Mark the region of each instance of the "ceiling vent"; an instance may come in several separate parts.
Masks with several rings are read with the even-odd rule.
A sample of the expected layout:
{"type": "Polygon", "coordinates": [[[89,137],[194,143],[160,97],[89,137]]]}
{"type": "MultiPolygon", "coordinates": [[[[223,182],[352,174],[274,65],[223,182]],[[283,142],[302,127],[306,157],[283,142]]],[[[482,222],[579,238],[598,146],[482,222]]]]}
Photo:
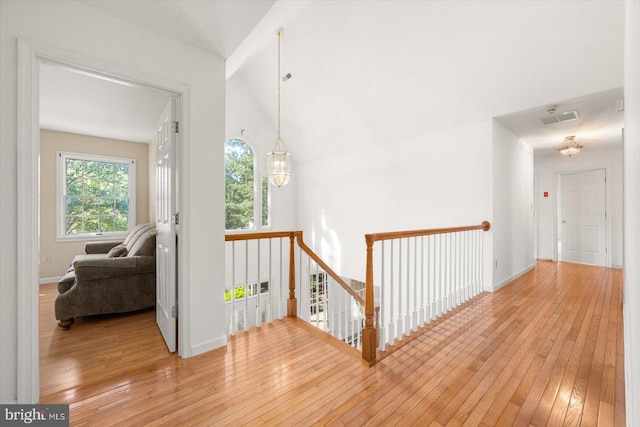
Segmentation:
{"type": "Polygon", "coordinates": [[[578,119],[580,117],[578,111],[574,110],[575,111],[570,111],[557,114],[553,114],[539,118],[540,121],[543,125],[547,125],[555,123],[570,121],[578,119]]]}

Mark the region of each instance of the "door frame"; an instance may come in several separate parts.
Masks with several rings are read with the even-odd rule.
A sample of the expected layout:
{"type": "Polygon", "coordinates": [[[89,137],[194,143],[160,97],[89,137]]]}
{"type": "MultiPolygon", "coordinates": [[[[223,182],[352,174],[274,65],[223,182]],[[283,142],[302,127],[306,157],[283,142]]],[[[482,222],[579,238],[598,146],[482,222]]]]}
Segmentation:
{"type": "MultiPolygon", "coordinates": [[[[39,402],[39,213],[39,173],[40,131],[39,118],[40,61],[50,61],[65,64],[165,92],[177,98],[176,118],[183,123],[188,123],[190,115],[187,108],[190,98],[189,87],[181,83],[123,67],[118,65],[28,40],[18,39],[17,78],[17,259],[17,402],[39,402]]],[[[181,152],[176,158],[178,167],[176,188],[178,205],[187,191],[185,181],[181,179],[181,171],[189,169],[184,162],[188,157],[181,152]]],[[[189,301],[189,288],[184,280],[180,280],[185,271],[183,267],[184,260],[179,257],[178,297],[180,301],[189,301]]],[[[179,348],[190,348],[189,318],[182,317],[186,321],[179,322],[178,331],[180,342],[179,348]]],[[[183,131],[178,136],[178,149],[188,143],[188,136],[183,131]]]]}
{"type": "Polygon", "coordinates": [[[611,196],[612,192],[611,181],[611,166],[587,166],[575,169],[565,170],[555,170],[554,177],[555,196],[553,200],[554,204],[554,223],[553,227],[554,233],[553,247],[554,255],[553,261],[559,261],[558,248],[558,242],[560,233],[559,226],[561,220],[561,205],[560,207],[561,188],[560,184],[561,175],[565,175],[600,170],[605,170],[605,208],[606,212],[605,225],[605,239],[607,247],[606,254],[606,262],[605,267],[612,268],[612,235],[611,231],[612,223],[612,203],[611,196]]]}

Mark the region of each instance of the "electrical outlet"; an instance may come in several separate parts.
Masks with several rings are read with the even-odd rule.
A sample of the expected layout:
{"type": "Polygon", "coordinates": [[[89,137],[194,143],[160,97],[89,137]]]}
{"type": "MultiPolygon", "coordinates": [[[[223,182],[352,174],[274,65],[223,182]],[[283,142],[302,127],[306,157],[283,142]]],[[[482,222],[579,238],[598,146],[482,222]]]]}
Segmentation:
{"type": "Polygon", "coordinates": [[[47,255],[43,256],[43,263],[51,263],[51,257],[50,255],[47,255]]]}

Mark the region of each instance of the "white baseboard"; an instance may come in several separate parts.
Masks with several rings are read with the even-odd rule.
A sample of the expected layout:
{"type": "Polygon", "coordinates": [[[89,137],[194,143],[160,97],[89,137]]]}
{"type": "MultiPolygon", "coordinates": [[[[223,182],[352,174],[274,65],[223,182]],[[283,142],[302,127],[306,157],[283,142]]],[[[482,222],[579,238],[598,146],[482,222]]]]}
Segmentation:
{"type": "Polygon", "coordinates": [[[498,290],[512,281],[525,274],[535,268],[535,261],[534,263],[517,273],[506,279],[495,285],[494,284],[493,290],[494,292],[498,290]]]}
{"type": "Polygon", "coordinates": [[[39,281],[39,285],[51,283],[56,283],[64,276],[58,276],[56,277],[40,278],[39,281]]]}
{"type": "Polygon", "coordinates": [[[195,356],[227,345],[227,336],[226,334],[216,338],[203,343],[201,343],[191,347],[191,354],[186,357],[195,356]]]}
{"type": "MultiPolygon", "coordinates": [[[[540,261],[554,261],[555,263],[555,260],[551,258],[538,257],[537,260],[540,261]]],[[[623,269],[623,265],[614,264],[610,267],[612,268],[619,269],[623,269]]],[[[579,263],[581,264],[588,265],[593,265],[591,264],[579,263]]]]}

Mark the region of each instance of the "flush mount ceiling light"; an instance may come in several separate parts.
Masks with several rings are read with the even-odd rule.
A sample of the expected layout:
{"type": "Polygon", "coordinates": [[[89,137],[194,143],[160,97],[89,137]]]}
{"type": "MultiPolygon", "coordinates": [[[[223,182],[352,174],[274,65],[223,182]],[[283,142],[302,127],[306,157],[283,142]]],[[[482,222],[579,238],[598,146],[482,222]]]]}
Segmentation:
{"type": "Polygon", "coordinates": [[[564,143],[558,150],[560,153],[569,157],[573,156],[573,155],[578,153],[583,147],[582,145],[578,144],[575,140],[575,136],[568,136],[564,138],[564,143]]]}
{"type": "Polygon", "coordinates": [[[280,42],[282,31],[283,30],[279,29],[275,31],[278,38],[278,58],[277,62],[278,66],[277,89],[278,96],[277,103],[277,136],[273,150],[267,154],[267,172],[269,181],[274,185],[278,187],[282,187],[288,183],[291,177],[291,154],[287,152],[280,134],[280,77],[281,73],[280,68],[280,42]]]}

